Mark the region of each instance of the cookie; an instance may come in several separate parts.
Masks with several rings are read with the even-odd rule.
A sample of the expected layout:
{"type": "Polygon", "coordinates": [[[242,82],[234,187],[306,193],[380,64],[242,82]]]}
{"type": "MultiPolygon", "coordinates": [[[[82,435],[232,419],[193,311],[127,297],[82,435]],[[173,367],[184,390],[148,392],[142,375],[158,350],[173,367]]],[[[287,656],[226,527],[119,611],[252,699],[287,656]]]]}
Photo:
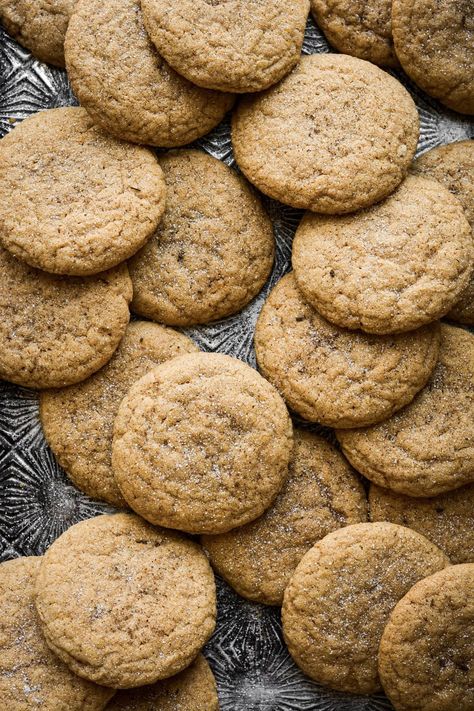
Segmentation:
{"type": "Polygon", "coordinates": [[[47,644],[71,670],[83,678],[116,688],[130,688],[151,684],[180,672],[191,663],[210,636],[215,626],[216,607],[214,578],[207,559],[199,546],[175,532],[154,528],[138,517],[128,514],[104,515],[78,523],[69,529],[54,542],[43,558],[36,583],[36,604],[47,644]]]}
{"type": "Polygon", "coordinates": [[[71,278],[48,274],[30,267],[14,258],[6,251],[0,248],[0,310],[2,317],[0,324],[0,378],[31,388],[49,388],[66,386],[86,379],[109,361],[123,336],[129,320],[128,304],[132,296],[132,287],[126,266],[122,265],[97,276],[71,278]]]}
{"type": "Polygon", "coordinates": [[[411,401],[417,392],[425,385],[436,363],[439,344],[439,325],[434,323],[410,333],[382,337],[343,329],[330,323],[304,301],[296,286],[293,273],[283,277],[273,289],[264,305],[257,322],[255,334],[255,345],[258,364],[263,374],[281,393],[289,406],[305,419],[333,427],[350,428],[361,424],[381,421],[411,401]]]}
{"type": "Polygon", "coordinates": [[[121,401],[132,384],[150,370],[164,361],[182,354],[198,350],[191,340],[179,333],[159,325],[146,322],[135,321],[129,324],[123,338],[111,359],[101,370],[85,381],[71,387],[44,391],[40,397],[40,417],[46,439],[58,460],[72,481],[85,493],[95,498],[103,499],[113,505],[122,506],[126,505],[114,478],[111,461],[112,440],[114,420],[121,401]]]}
{"type": "Polygon", "coordinates": [[[474,562],[474,483],[434,497],[424,499],[409,497],[372,484],[369,493],[370,521],[388,521],[409,527],[423,535],[444,551],[453,563],[474,562]]]}
{"type": "Polygon", "coordinates": [[[416,497],[432,497],[474,481],[474,336],[465,330],[442,324],[441,333],[442,337],[438,363],[427,385],[409,405],[389,419],[375,426],[348,431],[338,430],[337,436],[345,454],[355,468],[376,484],[403,494],[416,497]]]}
{"type": "Polygon", "coordinates": [[[275,389],[254,370],[239,360],[220,354],[201,353],[184,355],[163,364],[134,384],[121,404],[115,421],[112,460],[115,477],[124,497],[132,509],[152,523],[195,533],[221,533],[254,520],[270,506],[285,482],[292,445],[292,426],[284,403],[275,389]]]}
{"type": "Polygon", "coordinates": [[[420,581],[399,601],[391,615],[382,637],[379,653],[379,673],[386,693],[397,711],[469,711],[474,708],[474,564],[451,566],[420,581]]]}
{"type": "Polygon", "coordinates": [[[222,162],[201,151],[194,150],[167,153],[159,159],[167,185],[167,207],[163,219],[153,237],[128,264],[134,288],[132,308],[137,314],[171,325],[184,326],[212,321],[239,311],[258,293],[268,278],[274,260],[274,240],[271,222],[257,197],[243,178],[222,162]]]}
{"type": "Polygon", "coordinates": [[[11,36],[41,61],[50,63],[60,67],[64,67],[64,41],[69,20],[77,0],[53,0],[48,2],[27,0],[0,0],[0,21],[11,36]]]}
{"type": "Polygon", "coordinates": [[[262,0],[250,3],[246,0],[227,0],[223,2],[210,2],[206,0],[182,0],[178,4],[173,0],[142,0],[142,4],[145,26],[158,51],[177,72],[199,86],[222,91],[241,93],[261,91],[276,83],[299,62],[309,8],[309,0],[262,0]]]}
{"type": "Polygon", "coordinates": [[[377,653],[383,630],[390,614],[397,603],[417,581],[442,569],[450,563],[447,557],[423,536],[407,528],[388,523],[363,523],[346,527],[329,534],[319,542],[305,555],[295,571],[285,592],[282,611],[283,633],[291,655],[298,666],[312,679],[337,690],[361,694],[372,694],[380,689],[377,667],[377,653]]]}
{"type": "Polygon", "coordinates": [[[255,521],[224,534],[203,537],[202,542],[215,569],[239,594],[248,599],[270,605],[281,605],[284,591],[297,565],[303,556],[316,542],[334,529],[367,520],[367,505],[365,491],[359,478],[335,448],[318,435],[301,430],[294,430],[294,446],[289,467],[289,477],[273,506],[255,521]]]}
{"type": "Polygon", "coordinates": [[[474,269],[474,245],[471,229],[459,200],[437,181],[409,175],[398,189],[384,201],[366,210],[348,216],[322,216],[307,212],[297,231],[293,245],[292,260],[296,281],[305,299],[326,318],[339,326],[379,334],[409,331],[444,316],[456,302],[468,284],[474,269]]]}
{"type": "Polygon", "coordinates": [[[79,0],[67,32],[65,47],[68,75],[75,93],[96,123],[115,136],[134,142],[164,147],[184,145],[206,134],[220,122],[233,103],[232,95],[201,89],[178,75],[156,52],[145,31],[139,0],[79,0]]]}
{"type": "MultiPolygon", "coordinates": [[[[435,179],[446,186],[458,199],[464,208],[465,214],[474,231],[474,141],[468,140],[437,147],[427,152],[415,161],[411,168],[412,173],[435,179]]],[[[459,300],[448,313],[448,318],[457,322],[474,325],[474,275],[472,275],[470,282],[459,300]]]]}
{"type": "Polygon", "coordinates": [[[381,65],[392,67],[398,67],[398,62],[394,50],[391,29],[391,0],[372,0],[368,2],[361,0],[311,0],[311,9],[315,20],[332,46],[341,52],[381,65]]]}
{"type": "Polygon", "coordinates": [[[474,27],[474,15],[471,0],[459,0],[455,3],[450,0],[392,0],[392,30],[396,54],[403,68],[408,75],[418,86],[450,108],[461,113],[474,114],[474,45],[472,38],[474,27]]]}
{"type": "Polygon", "coordinates": [[[236,161],[247,178],[266,194],[286,204],[323,213],[345,213],[369,206],[390,194],[404,178],[416,150],[419,130],[418,114],[412,98],[398,81],[372,64],[349,56],[332,54],[304,56],[297,68],[279,84],[262,94],[242,99],[232,117],[232,140],[236,161]]]}
{"type": "Polygon", "coordinates": [[[0,630],[1,649],[0,654],[0,707],[6,711],[31,711],[36,708],[45,711],[102,711],[115,691],[98,686],[75,676],[47,647],[40,629],[34,604],[35,585],[41,558],[25,557],[1,563],[0,568],[0,595],[1,599],[0,630]]]}
{"type": "Polygon", "coordinates": [[[215,679],[208,664],[203,656],[199,655],[192,665],[174,677],[140,689],[119,692],[108,706],[106,711],[161,711],[218,711],[219,707],[215,679]]]}

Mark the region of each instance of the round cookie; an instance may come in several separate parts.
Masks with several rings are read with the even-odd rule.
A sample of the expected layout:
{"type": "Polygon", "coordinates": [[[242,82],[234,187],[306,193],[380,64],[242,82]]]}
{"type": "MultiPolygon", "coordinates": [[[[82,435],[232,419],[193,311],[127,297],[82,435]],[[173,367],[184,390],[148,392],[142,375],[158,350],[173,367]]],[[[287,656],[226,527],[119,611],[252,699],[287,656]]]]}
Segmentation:
{"type": "Polygon", "coordinates": [[[166,360],[198,349],[186,336],[157,324],[136,321],[129,324],[123,338],[111,359],[102,369],[84,382],[66,388],[44,391],[40,397],[40,417],[45,436],[60,464],[74,483],[87,494],[118,506],[126,505],[114,478],[111,460],[113,429],[114,420],[121,401],[132,384],[154,367],[166,360]]]}
{"type": "Polygon", "coordinates": [[[126,266],[122,265],[97,276],[71,278],[48,274],[28,266],[0,248],[0,310],[2,317],[0,324],[0,378],[31,388],[44,388],[61,387],[85,380],[110,360],[122,337],[129,321],[128,304],[132,296],[132,287],[126,266]]]}
{"type": "Polygon", "coordinates": [[[242,99],[232,117],[232,140],[236,161],[243,172],[262,192],[286,204],[328,214],[346,213],[369,206],[390,194],[404,178],[415,152],[419,133],[418,113],[410,95],[398,81],[372,64],[346,55],[318,54],[303,57],[297,68],[279,84],[262,94],[242,99]]]}
{"type": "Polygon", "coordinates": [[[221,533],[254,520],[270,506],[285,482],[292,445],[292,426],[286,407],[275,389],[254,370],[239,360],[220,354],[201,353],[184,355],[163,364],[134,384],[122,402],[115,422],[112,461],[115,477],[125,499],[134,510],[152,523],[195,533],[221,533]]]}
{"type": "Polygon", "coordinates": [[[78,676],[115,688],[129,688],[151,684],[180,672],[191,663],[210,636],[215,626],[216,606],[214,577],[206,557],[199,546],[175,532],[154,528],[138,517],[128,514],[106,515],[80,522],[69,529],[54,542],[43,558],[36,583],[36,604],[47,644],[78,676]]]}
{"type": "Polygon", "coordinates": [[[474,44],[472,39],[474,28],[474,14],[471,0],[392,0],[392,31],[396,54],[403,68],[410,78],[429,94],[438,99],[448,107],[462,113],[474,114],[474,44]]]}
{"type": "Polygon", "coordinates": [[[157,53],[145,32],[139,0],[79,0],[67,32],[65,47],[68,75],[75,93],[96,123],[114,135],[130,141],[165,147],[184,145],[206,134],[220,122],[233,103],[232,95],[201,89],[177,74],[157,53]]]}
{"type": "Polygon", "coordinates": [[[290,463],[288,480],[271,508],[255,521],[224,534],[203,537],[202,542],[214,567],[240,595],[248,599],[270,605],[281,605],[284,591],[297,565],[303,556],[316,542],[334,529],[367,520],[367,503],[364,489],[359,478],[336,449],[320,436],[301,430],[294,430],[294,446],[290,463]]]}
{"type": "Polygon", "coordinates": [[[411,401],[415,395],[426,383],[436,363],[439,345],[439,324],[434,323],[410,333],[384,337],[344,330],[330,323],[303,300],[292,273],[283,277],[273,289],[263,307],[256,325],[255,345],[258,364],[265,377],[281,392],[288,405],[305,419],[333,427],[349,428],[381,421],[411,401]]]}
{"type": "Polygon", "coordinates": [[[173,0],[142,0],[145,27],[159,52],[177,72],[199,86],[225,91],[240,93],[261,91],[276,83],[299,62],[309,8],[309,0],[262,0],[250,3],[246,0],[227,0],[223,2],[210,2],[206,0],[182,0],[178,3],[173,0]]]}
{"type": "Polygon", "coordinates": [[[0,159],[2,166],[0,177],[0,242],[14,255],[31,265],[49,272],[82,276],[98,273],[116,265],[132,255],[145,243],[157,226],[164,211],[166,189],[161,169],[153,153],[147,149],[116,140],[97,129],[84,109],[75,106],[39,112],[26,119],[0,141],[0,159]]]}
{"type": "Polygon", "coordinates": [[[372,484],[369,493],[370,521],[388,521],[409,527],[423,535],[444,551],[453,563],[461,563],[474,562],[474,483],[431,498],[420,499],[406,496],[372,484]]]}
{"type": "Polygon", "coordinates": [[[380,689],[377,668],[377,653],[383,630],[390,614],[397,603],[417,581],[449,565],[447,557],[424,537],[407,528],[388,523],[363,523],[346,527],[329,534],[312,548],[302,559],[285,591],[282,613],[284,637],[291,655],[298,666],[311,678],[334,689],[361,694],[372,694],[380,689]]]}
{"type": "MultiPolygon", "coordinates": [[[[462,205],[472,229],[474,231],[474,140],[468,140],[437,147],[425,153],[412,164],[411,173],[435,179],[445,185],[458,199],[462,205]]],[[[457,322],[474,325],[474,272],[460,299],[448,313],[448,318],[457,322]]]]}
{"type": "Polygon", "coordinates": [[[146,687],[118,692],[113,700],[107,707],[107,711],[158,711],[210,711],[219,711],[216,683],[211,669],[203,656],[199,655],[192,665],[177,675],[171,678],[146,687]]]}
{"type": "Polygon", "coordinates": [[[297,231],[293,244],[292,261],[297,284],[307,302],[326,318],[339,326],[379,334],[409,331],[444,316],[456,302],[468,284],[474,268],[474,244],[470,227],[460,202],[440,183],[417,176],[408,176],[398,189],[384,201],[366,210],[347,216],[322,216],[307,212],[297,231]]]}
{"type": "Polygon", "coordinates": [[[64,41],[69,20],[77,0],[24,0],[0,0],[0,21],[10,35],[41,61],[50,63],[60,67],[64,67],[64,41]]]}
{"type": "Polygon", "coordinates": [[[385,692],[397,711],[469,711],[474,708],[474,644],[474,564],[451,566],[420,581],[399,601],[391,615],[382,637],[379,653],[379,672],[385,692]]]}
{"type": "Polygon", "coordinates": [[[111,689],[103,688],[76,676],[48,649],[41,632],[34,604],[35,583],[41,559],[33,557],[25,557],[2,563],[0,567],[0,638],[1,642],[0,659],[0,707],[6,711],[31,711],[36,708],[45,711],[56,711],[63,709],[69,711],[102,711],[115,692],[111,689]]]}
{"type": "Polygon", "coordinates": [[[403,494],[416,497],[431,497],[474,481],[474,336],[465,330],[442,324],[441,332],[441,344],[438,363],[427,385],[409,405],[389,419],[377,425],[350,431],[342,430],[337,432],[338,439],[346,456],[355,468],[376,484],[403,494]]]}
{"type": "Polygon", "coordinates": [[[271,223],[258,198],[243,178],[222,162],[201,151],[194,149],[164,154],[160,159],[167,186],[167,206],[163,219],[154,236],[128,263],[134,289],[132,309],[140,315],[171,325],[185,326],[212,321],[239,311],[259,292],[270,274],[274,257],[274,240],[271,223]]]}
{"type": "Polygon", "coordinates": [[[372,0],[368,3],[364,0],[311,0],[311,10],[316,22],[323,31],[329,42],[339,51],[377,64],[392,67],[399,66],[394,50],[391,29],[391,0],[372,0]]]}

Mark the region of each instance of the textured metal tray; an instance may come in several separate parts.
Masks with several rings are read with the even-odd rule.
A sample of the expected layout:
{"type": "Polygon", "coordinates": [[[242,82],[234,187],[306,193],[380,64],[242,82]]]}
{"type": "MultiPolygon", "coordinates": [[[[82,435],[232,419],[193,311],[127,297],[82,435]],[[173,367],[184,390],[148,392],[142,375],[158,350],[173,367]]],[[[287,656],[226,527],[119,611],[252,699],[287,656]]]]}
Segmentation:
{"type": "MultiPolygon", "coordinates": [[[[223,581],[218,581],[219,614],[216,631],[205,652],[217,676],[221,711],[380,711],[393,708],[384,696],[356,697],[324,689],[305,678],[292,662],[282,641],[279,609],[249,603],[239,598],[223,581]]],[[[0,560],[26,555],[41,555],[64,530],[78,521],[113,509],[103,504],[93,501],[74,488],[56,463],[44,440],[39,422],[37,398],[33,392],[0,381],[0,560]]],[[[39,110],[77,103],[64,72],[39,62],[9,37],[0,26],[0,135],[4,135],[18,121],[39,110]]],[[[223,352],[238,357],[254,366],[253,333],[258,313],[269,290],[290,267],[291,242],[302,212],[264,198],[265,205],[273,220],[277,246],[276,262],[271,277],[259,296],[239,314],[213,324],[186,330],[203,350],[223,352]]],[[[419,90],[401,73],[393,72],[412,93],[420,113],[421,131],[418,154],[437,145],[474,137],[474,123],[468,118],[447,110],[419,90]]],[[[204,150],[230,165],[233,161],[228,120],[196,144],[204,150]]],[[[303,49],[306,54],[331,51],[328,44],[313,22],[309,19],[303,49]]]]}

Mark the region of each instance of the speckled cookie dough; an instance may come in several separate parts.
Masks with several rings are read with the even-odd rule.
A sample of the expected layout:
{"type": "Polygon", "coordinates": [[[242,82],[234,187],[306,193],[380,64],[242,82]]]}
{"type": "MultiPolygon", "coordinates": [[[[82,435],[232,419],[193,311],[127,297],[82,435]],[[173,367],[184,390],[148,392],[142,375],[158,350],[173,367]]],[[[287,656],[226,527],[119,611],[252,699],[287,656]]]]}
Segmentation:
{"type": "Polygon", "coordinates": [[[350,431],[338,430],[337,435],[345,454],[353,466],[376,484],[403,494],[416,497],[432,497],[474,481],[474,335],[462,329],[442,324],[441,333],[442,337],[438,363],[427,385],[415,398],[412,403],[386,421],[374,426],[350,431]]]}
{"type": "Polygon", "coordinates": [[[55,541],[43,557],[36,585],[36,604],[47,644],[78,676],[115,688],[130,688],[150,684],[178,673],[191,663],[210,636],[215,626],[216,606],[214,576],[205,555],[199,546],[175,532],[152,527],[140,518],[130,514],[117,514],[89,519],[73,526],[55,541]]]}
{"type": "Polygon", "coordinates": [[[79,0],[78,7],[71,20],[66,37],[65,49],[68,74],[74,91],[95,122],[114,135],[130,141],[165,147],[185,145],[206,134],[220,122],[233,103],[233,97],[228,94],[202,89],[177,74],[157,53],[144,28],[139,0],[79,0]]]}
{"type": "Polygon", "coordinates": [[[26,119],[0,141],[0,159],[2,166],[0,177],[0,243],[17,257],[31,265],[49,272],[81,276],[98,273],[118,264],[136,252],[154,232],[164,211],[166,190],[161,169],[154,155],[150,150],[117,140],[99,130],[83,108],[68,107],[39,112],[26,119]]]}
{"type": "Polygon", "coordinates": [[[410,331],[444,316],[457,301],[467,286],[474,269],[474,245],[471,229],[459,200],[437,181],[409,175],[398,189],[384,201],[354,215],[340,216],[322,216],[308,212],[297,230],[293,245],[292,260],[296,281],[305,299],[323,316],[339,326],[379,334],[410,331]]]}
{"type": "Polygon", "coordinates": [[[203,537],[202,542],[208,553],[214,567],[240,595],[251,600],[271,605],[281,605],[284,591],[297,565],[303,556],[316,542],[334,529],[367,520],[367,505],[365,491],[359,478],[345,460],[334,447],[318,435],[300,430],[294,430],[294,447],[289,467],[289,477],[273,506],[255,521],[224,534],[203,537]]]}
{"type": "Polygon", "coordinates": [[[240,310],[258,293],[266,281],[272,268],[275,248],[271,222],[255,193],[250,188],[244,178],[220,161],[202,151],[194,150],[170,152],[159,159],[167,185],[167,205],[164,217],[153,237],[128,263],[134,289],[132,308],[138,314],[166,324],[182,326],[204,323],[227,316],[240,310]]]}
{"type": "Polygon", "coordinates": [[[116,480],[129,506],[152,523],[195,533],[221,533],[254,520],[270,506],[286,480],[293,441],[291,421],[283,401],[276,390],[254,370],[239,360],[220,354],[201,353],[185,355],[163,364],[144,377],[133,386],[122,402],[115,422],[112,461],[116,480]]]}
{"type": "Polygon", "coordinates": [[[390,336],[376,336],[358,331],[348,331],[330,323],[305,302],[291,273],[280,280],[267,298],[256,325],[255,345],[258,364],[263,374],[282,394],[289,406],[305,419],[333,427],[348,428],[381,421],[411,401],[417,392],[425,385],[435,366],[439,347],[439,323],[434,323],[410,333],[390,336]]]}
{"type": "Polygon", "coordinates": [[[243,172],[262,192],[286,204],[328,214],[345,213],[369,206],[390,194],[404,178],[415,152],[419,133],[418,113],[411,96],[398,81],[371,63],[350,56],[333,54],[317,54],[303,57],[296,69],[276,86],[259,95],[246,97],[240,101],[232,119],[232,140],[236,161],[243,172]]]}
{"type": "Polygon", "coordinates": [[[340,529],[326,536],[305,555],[296,570],[285,592],[282,613],[284,637],[294,661],[312,679],[337,690],[362,694],[372,694],[380,689],[377,667],[377,655],[380,639],[389,616],[396,604],[417,581],[442,569],[449,564],[448,558],[423,536],[407,528],[388,523],[362,523],[340,529]]]}
{"type": "Polygon", "coordinates": [[[474,707],[474,590],[474,564],[451,566],[420,581],[399,601],[391,615],[382,637],[379,653],[379,673],[386,693],[397,711],[471,711],[474,707]]]}
{"type": "Polygon", "coordinates": [[[25,265],[0,247],[0,311],[2,315],[0,322],[0,378],[31,388],[63,387],[86,379],[109,361],[123,336],[129,320],[128,304],[132,296],[132,287],[127,268],[122,265],[97,276],[72,278],[48,274],[25,265]]]}
{"type": "Polygon", "coordinates": [[[116,506],[127,506],[113,476],[111,460],[113,429],[114,420],[121,401],[132,384],[154,367],[169,359],[198,349],[186,336],[157,324],[136,321],[129,324],[123,338],[111,359],[99,372],[81,383],[66,388],[44,391],[40,397],[40,417],[45,436],[60,464],[74,483],[83,491],[92,497],[102,499],[116,506]]]}

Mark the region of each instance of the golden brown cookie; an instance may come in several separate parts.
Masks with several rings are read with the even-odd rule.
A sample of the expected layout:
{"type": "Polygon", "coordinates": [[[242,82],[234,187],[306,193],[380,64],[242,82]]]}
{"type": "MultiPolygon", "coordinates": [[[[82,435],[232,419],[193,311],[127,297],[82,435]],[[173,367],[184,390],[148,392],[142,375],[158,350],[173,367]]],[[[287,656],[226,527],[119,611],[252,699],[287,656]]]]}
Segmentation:
{"type": "Polygon", "coordinates": [[[130,141],[165,147],[184,145],[207,133],[220,122],[233,103],[233,97],[227,94],[205,90],[196,86],[177,74],[156,52],[146,33],[138,0],[79,0],[67,32],[65,47],[67,69],[72,86],[81,103],[97,124],[114,135],[130,141]]]}
{"type": "Polygon", "coordinates": [[[86,379],[109,361],[123,336],[129,320],[128,304],[132,296],[132,287],[127,268],[123,265],[96,276],[84,277],[66,277],[48,274],[30,267],[11,256],[7,251],[0,248],[0,314],[0,378],[31,388],[63,387],[86,379]]]}
{"type": "Polygon", "coordinates": [[[294,661],[311,678],[334,689],[361,694],[372,694],[380,689],[377,667],[377,653],[383,630],[390,614],[397,603],[417,581],[442,569],[450,563],[447,557],[423,536],[407,528],[388,523],[362,523],[340,529],[328,535],[314,546],[302,559],[285,591],[282,613],[284,637],[294,661]]]}
{"type": "Polygon", "coordinates": [[[430,498],[414,498],[371,484],[369,494],[370,521],[388,521],[409,527],[423,535],[444,551],[453,563],[474,562],[474,483],[430,498]]]}
{"type": "Polygon", "coordinates": [[[308,212],[297,230],[293,244],[292,261],[297,284],[307,302],[326,318],[339,326],[379,334],[409,331],[444,316],[457,301],[468,284],[474,269],[474,245],[471,229],[460,202],[441,183],[421,177],[408,176],[398,189],[384,201],[366,210],[347,216],[322,216],[308,212]]]}
{"type": "Polygon", "coordinates": [[[52,544],[42,560],[36,586],[36,605],[48,646],[79,676],[114,688],[130,688],[151,684],[180,672],[191,663],[210,636],[215,626],[216,605],[214,577],[205,555],[199,546],[175,532],[153,527],[131,513],[99,516],[74,525],[52,544]]]}
{"type": "Polygon", "coordinates": [[[243,178],[222,162],[201,151],[194,150],[167,153],[159,159],[167,185],[167,205],[164,217],[153,237],[128,263],[134,289],[132,308],[137,314],[171,325],[185,326],[217,320],[240,310],[260,291],[271,271],[274,255],[274,240],[271,223],[258,198],[243,178]]]}
{"type": "Polygon", "coordinates": [[[355,468],[376,484],[410,496],[421,497],[431,497],[474,481],[474,336],[465,330],[442,324],[441,332],[442,337],[438,363],[427,385],[409,405],[389,419],[375,426],[347,431],[340,430],[336,433],[344,453],[355,468]]]}
{"type": "Polygon", "coordinates": [[[102,711],[113,694],[113,690],[98,686],[75,675],[49,650],[41,632],[34,604],[35,585],[41,558],[25,557],[2,563],[0,567],[0,707],[5,711],[102,711]]]}
{"type": "Polygon", "coordinates": [[[367,520],[367,505],[365,491],[359,478],[338,451],[320,436],[301,430],[294,430],[294,446],[289,467],[289,477],[273,506],[255,521],[224,534],[202,537],[202,542],[214,567],[240,595],[254,601],[272,605],[281,605],[284,591],[297,565],[303,556],[316,542],[334,529],[367,520]]]}
{"type": "MultiPolygon", "coordinates": [[[[446,186],[458,199],[462,205],[472,230],[474,231],[474,140],[468,140],[437,147],[427,152],[415,161],[411,168],[412,173],[435,179],[446,186]]],[[[474,324],[474,273],[461,297],[448,314],[448,318],[454,321],[467,324],[474,324]]]]}
{"type": "Polygon", "coordinates": [[[223,2],[199,0],[142,0],[145,26],[158,51],[177,72],[199,86],[225,91],[241,93],[260,91],[276,83],[299,62],[309,8],[309,0],[260,0],[256,3],[245,0],[227,0],[223,2]]]}
{"type": "Polygon", "coordinates": [[[136,321],[129,324],[123,338],[111,359],[102,369],[85,381],[71,387],[44,391],[40,398],[40,417],[45,436],[60,464],[74,483],[87,494],[118,506],[126,505],[114,478],[111,461],[113,429],[114,420],[121,401],[132,384],[154,367],[166,360],[198,349],[186,336],[157,324],[136,321]]]}
{"type": "Polygon", "coordinates": [[[404,87],[395,79],[372,64],[346,55],[318,54],[303,57],[297,68],[276,86],[261,94],[242,99],[232,117],[232,140],[236,161],[248,179],[269,196],[292,206],[329,214],[350,212],[371,205],[390,194],[404,178],[415,152],[419,130],[418,114],[414,102],[404,87]]]}
{"type": "Polygon", "coordinates": [[[9,34],[22,45],[31,51],[33,55],[41,60],[64,68],[64,41],[69,20],[77,0],[0,0],[0,20],[9,34]]]}
{"type": "Polygon", "coordinates": [[[113,700],[107,707],[107,711],[218,711],[219,707],[215,680],[211,669],[203,656],[199,655],[192,665],[177,675],[166,680],[158,682],[154,685],[132,690],[118,692],[113,700]]]}
{"type": "Polygon", "coordinates": [[[97,273],[116,265],[132,255],[145,243],[157,226],[164,211],[166,190],[162,173],[155,156],[150,150],[117,140],[99,130],[83,108],[63,107],[37,113],[26,119],[0,141],[0,161],[2,165],[0,176],[0,241],[6,249],[29,264],[49,272],[83,276],[97,273]]]}
{"type": "Polygon", "coordinates": [[[339,51],[381,65],[392,67],[398,67],[398,62],[394,50],[391,29],[391,0],[333,0],[311,0],[311,10],[316,21],[330,43],[339,51]]]}
{"type": "Polygon", "coordinates": [[[239,360],[220,354],[200,353],[184,355],[161,365],[132,386],[121,405],[115,421],[112,462],[116,480],[129,506],[152,523],[195,533],[221,533],[254,520],[271,505],[286,480],[292,445],[292,426],[284,403],[275,389],[254,370],[239,360]]]}
{"type": "Polygon", "coordinates": [[[379,671],[384,690],[397,711],[472,711],[474,704],[474,563],[449,567],[418,582],[397,604],[391,615],[382,637],[379,653],[379,671]]]}
{"type": "Polygon", "coordinates": [[[282,394],[289,406],[305,419],[334,427],[356,427],[361,423],[379,422],[407,404],[426,383],[436,363],[439,345],[439,325],[434,323],[410,333],[383,337],[345,330],[328,322],[303,300],[292,273],[285,276],[273,289],[264,305],[256,325],[255,345],[258,364],[263,374],[282,394]]]}
{"type": "Polygon", "coordinates": [[[424,91],[438,99],[448,107],[462,113],[474,114],[474,12],[471,0],[392,0],[392,30],[396,54],[404,70],[424,91]]]}

